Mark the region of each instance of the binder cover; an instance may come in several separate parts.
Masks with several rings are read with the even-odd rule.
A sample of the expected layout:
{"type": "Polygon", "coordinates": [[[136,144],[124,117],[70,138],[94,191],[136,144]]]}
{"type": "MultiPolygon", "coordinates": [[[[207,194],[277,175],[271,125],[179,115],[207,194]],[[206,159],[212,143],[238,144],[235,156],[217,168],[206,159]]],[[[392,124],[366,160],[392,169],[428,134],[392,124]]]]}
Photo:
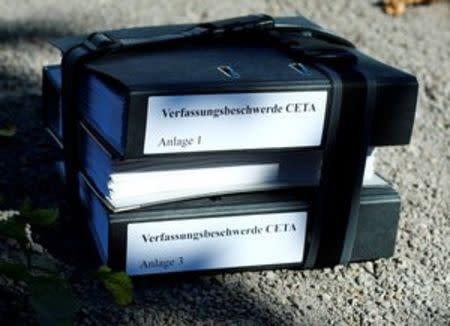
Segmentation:
{"type": "MultiPolygon", "coordinates": [[[[207,109],[244,108],[257,104],[274,107],[283,96],[276,96],[280,91],[298,94],[292,97],[302,103],[306,102],[315,104],[317,111],[320,104],[302,94],[311,91],[328,93],[331,81],[313,65],[305,62],[296,62],[283,51],[269,44],[265,40],[250,42],[234,38],[208,42],[194,42],[178,45],[130,50],[101,57],[83,65],[80,87],[80,116],[94,129],[124,158],[137,158],[147,155],[157,156],[163,154],[226,151],[234,152],[241,149],[235,141],[218,147],[213,126],[209,137],[214,138],[216,142],[197,148],[177,148],[176,151],[155,149],[155,139],[196,138],[201,135],[201,131],[207,129],[211,121],[203,118],[201,125],[194,122],[186,134],[173,134],[171,130],[165,132],[177,119],[164,118],[164,108],[176,111],[183,109],[195,111],[197,105],[207,109]],[[203,101],[190,101],[185,95],[215,95],[216,108],[203,101]],[[235,93],[252,94],[238,101],[221,97],[235,93]],[[274,93],[273,98],[252,102],[252,98],[267,93],[274,93]],[[162,130],[157,129],[163,121],[167,121],[162,130]],[[231,78],[226,74],[226,69],[231,69],[231,78]],[[158,123],[151,122],[158,118],[158,123]]],[[[371,146],[408,144],[411,135],[417,94],[417,82],[415,77],[372,59],[355,49],[353,53],[357,58],[357,63],[363,70],[370,71],[376,81],[376,99],[373,131],[369,141],[371,146]]],[[[106,33],[110,36],[136,38],[153,36],[182,30],[193,25],[176,25],[112,31],[106,33]]],[[[278,148],[288,148],[319,147],[321,138],[317,141],[292,143],[286,146],[282,141],[273,147],[262,146],[267,140],[260,143],[242,141],[245,150],[272,150],[278,148]]],[[[275,24],[309,25],[309,21],[301,18],[275,18],[275,24]]],[[[79,39],[71,37],[53,41],[64,52],[74,45],[79,39]]],[[[240,121],[260,121],[246,115],[240,121]]],[[[189,124],[195,119],[182,119],[184,124],[189,124]]],[[[327,95],[320,95],[320,100],[327,102],[327,95]]],[[[226,129],[230,138],[233,129],[226,129]]],[[[284,108],[290,103],[280,103],[284,108]]],[[[330,103],[325,103],[328,111],[330,103]]],[[[239,132],[246,131],[236,127],[239,132]]],[[[282,135],[284,130],[277,130],[282,135]]]]}
{"type": "MultiPolygon", "coordinates": [[[[94,238],[101,260],[115,268],[125,270],[131,275],[138,275],[232,269],[239,270],[269,268],[304,268],[303,259],[309,249],[308,237],[309,231],[308,220],[310,209],[311,191],[307,189],[220,196],[153,206],[144,209],[113,213],[104,206],[84,177],[80,175],[80,194],[89,226],[94,238]],[[264,246],[270,244],[272,249],[260,250],[264,246]],[[296,230],[288,229],[295,224],[296,230]]],[[[360,205],[356,238],[352,250],[351,261],[372,260],[391,256],[394,250],[400,206],[399,196],[384,180],[379,180],[363,188],[360,205]]]]}

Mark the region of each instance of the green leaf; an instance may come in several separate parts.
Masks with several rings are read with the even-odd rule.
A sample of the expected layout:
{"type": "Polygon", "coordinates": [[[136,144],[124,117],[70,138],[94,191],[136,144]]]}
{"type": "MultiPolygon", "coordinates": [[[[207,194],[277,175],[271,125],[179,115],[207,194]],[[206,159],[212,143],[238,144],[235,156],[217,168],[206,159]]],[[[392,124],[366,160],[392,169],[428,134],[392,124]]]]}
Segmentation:
{"type": "Polygon", "coordinates": [[[30,279],[30,275],[25,265],[24,264],[7,262],[0,262],[0,275],[2,275],[7,277],[15,281],[27,281],[30,279]]]}
{"type": "Polygon", "coordinates": [[[24,244],[28,242],[28,241],[25,230],[25,223],[24,223],[13,218],[6,221],[4,221],[0,222],[0,236],[7,238],[13,239],[17,241],[22,244],[24,244]]]}
{"type": "Polygon", "coordinates": [[[0,127],[0,137],[14,137],[17,131],[17,127],[13,124],[5,124],[4,126],[0,127]]]}
{"type": "Polygon", "coordinates": [[[31,224],[40,225],[49,225],[55,222],[59,214],[59,210],[56,208],[37,209],[33,209],[31,201],[29,198],[26,198],[21,204],[19,208],[20,218],[27,222],[31,224]]]}
{"type": "Polygon", "coordinates": [[[49,225],[54,223],[57,219],[59,214],[59,210],[56,208],[53,208],[49,209],[37,209],[32,211],[28,217],[31,224],[42,225],[49,225]]]}
{"type": "Polygon", "coordinates": [[[117,304],[125,306],[129,304],[133,301],[133,288],[131,280],[127,274],[123,272],[115,272],[110,275],[104,282],[105,287],[113,296],[117,304]]]}
{"type": "Polygon", "coordinates": [[[101,281],[103,285],[112,295],[116,303],[123,306],[129,305],[133,300],[133,287],[131,279],[126,273],[122,272],[112,272],[108,266],[103,265],[99,269],[96,274],[97,278],[101,281]]]}
{"type": "Polygon", "coordinates": [[[72,320],[75,314],[80,309],[80,303],[76,297],[75,297],[66,281],[60,278],[54,277],[34,277],[29,281],[30,298],[30,302],[37,315],[37,320],[40,325],[62,325],[72,320]]]}
{"type": "Polygon", "coordinates": [[[28,218],[32,213],[32,204],[30,199],[28,198],[27,198],[23,200],[19,208],[20,216],[28,218]]]}
{"type": "Polygon", "coordinates": [[[111,274],[112,270],[106,265],[102,265],[95,274],[98,280],[103,281],[111,274]]]}

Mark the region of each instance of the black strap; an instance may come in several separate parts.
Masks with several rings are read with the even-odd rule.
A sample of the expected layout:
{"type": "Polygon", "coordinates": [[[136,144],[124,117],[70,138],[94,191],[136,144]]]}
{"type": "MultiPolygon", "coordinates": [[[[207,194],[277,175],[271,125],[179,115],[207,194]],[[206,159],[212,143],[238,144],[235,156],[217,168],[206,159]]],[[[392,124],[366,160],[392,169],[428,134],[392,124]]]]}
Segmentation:
{"type": "Polygon", "coordinates": [[[332,83],[329,107],[328,124],[323,143],[324,148],[320,181],[311,209],[311,217],[309,221],[309,242],[304,267],[331,266],[340,263],[344,264],[349,262],[354,244],[359,213],[360,195],[372,126],[376,96],[376,85],[369,73],[358,66],[358,60],[353,48],[340,44],[332,43],[313,37],[307,38],[303,35],[293,34],[282,35],[278,39],[285,49],[293,58],[314,66],[325,74],[332,83]]]}
{"type": "Polygon", "coordinates": [[[180,41],[186,41],[205,38],[219,38],[236,33],[253,32],[257,32],[273,30],[274,26],[274,21],[270,16],[264,15],[251,15],[249,16],[241,17],[199,24],[177,33],[167,34],[145,38],[135,38],[117,39],[106,33],[101,33],[97,32],[89,35],[84,42],[76,47],[83,46],[87,48],[93,52],[100,53],[112,52],[144,46],[155,46],[159,44],[163,44],[180,41]]]}
{"type": "Polygon", "coordinates": [[[62,60],[64,145],[68,189],[72,192],[72,198],[77,198],[77,164],[76,131],[78,118],[77,105],[80,67],[86,62],[107,54],[139,47],[147,47],[182,41],[215,39],[230,36],[256,33],[267,36],[296,60],[307,61],[325,73],[333,84],[331,96],[332,108],[329,113],[324,150],[320,184],[316,190],[316,198],[312,206],[312,213],[309,219],[310,239],[308,252],[305,262],[305,267],[348,262],[353,244],[358,211],[359,197],[366,156],[372,118],[372,108],[374,88],[366,74],[358,70],[352,44],[344,39],[319,29],[287,25],[277,26],[272,18],[266,15],[253,15],[197,25],[178,33],[146,38],[132,39],[116,39],[105,33],[93,33],[85,41],[66,52],[62,60]]]}
{"type": "Polygon", "coordinates": [[[114,37],[107,33],[97,32],[90,35],[81,43],[75,47],[83,46],[96,53],[109,53],[119,51],[123,49],[131,49],[143,46],[155,46],[159,44],[165,44],[170,42],[183,41],[205,38],[211,39],[240,34],[247,32],[275,32],[279,33],[294,32],[298,35],[319,39],[338,45],[349,47],[355,47],[352,43],[345,39],[330,32],[316,28],[308,27],[303,27],[296,25],[280,24],[276,24],[273,18],[267,15],[251,15],[247,16],[234,18],[199,24],[177,33],[167,34],[145,38],[131,38],[119,39],[114,37]]]}
{"type": "Polygon", "coordinates": [[[375,96],[375,87],[367,73],[359,71],[347,65],[329,63],[326,65],[321,63],[318,67],[334,81],[333,90],[333,99],[339,107],[335,106],[330,118],[323,157],[320,182],[312,208],[312,223],[315,230],[312,234],[312,246],[305,263],[308,267],[317,266],[330,266],[340,263],[344,264],[349,262],[352,252],[359,213],[360,196],[371,129],[375,96]]]}

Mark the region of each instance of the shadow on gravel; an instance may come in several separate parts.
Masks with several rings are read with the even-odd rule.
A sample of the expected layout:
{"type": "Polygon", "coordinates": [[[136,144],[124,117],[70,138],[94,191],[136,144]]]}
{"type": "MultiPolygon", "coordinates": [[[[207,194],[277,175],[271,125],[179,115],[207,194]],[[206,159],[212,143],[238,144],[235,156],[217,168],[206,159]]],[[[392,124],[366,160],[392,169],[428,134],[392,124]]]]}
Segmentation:
{"type": "Polygon", "coordinates": [[[0,99],[0,122],[7,121],[16,124],[18,129],[16,137],[0,140],[0,192],[5,196],[7,208],[15,208],[26,196],[39,206],[58,206],[62,201],[60,218],[56,224],[47,229],[35,229],[33,233],[36,241],[44,246],[50,254],[65,264],[71,272],[71,281],[77,294],[83,303],[83,307],[79,313],[78,320],[86,320],[96,321],[101,324],[120,320],[125,323],[133,321],[140,324],[143,320],[148,323],[171,323],[164,319],[175,311],[179,320],[200,321],[208,321],[213,324],[224,322],[242,324],[250,324],[273,325],[278,324],[287,316],[280,316],[280,312],[273,310],[277,304],[269,302],[241,284],[241,278],[231,276],[231,281],[225,276],[200,276],[194,275],[136,278],[135,282],[136,302],[128,308],[122,308],[113,303],[111,298],[90,275],[100,264],[95,247],[81,216],[76,216],[64,207],[63,188],[53,168],[54,161],[58,156],[58,152],[45,130],[40,118],[41,97],[37,95],[25,95],[21,96],[6,96],[0,99]],[[123,320],[125,315],[133,320],[123,320]]]}
{"type": "Polygon", "coordinates": [[[55,205],[58,192],[58,185],[55,181],[56,176],[53,171],[53,162],[58,154],[49,137],[45,132],[40,118],[41,96],[28,94],[20,96],[8,96],[0,97],[0,125],[7,123],[15,125],[17,129],[16,136],[9,138],[0,138],[0,192],[4,197],[8,206],[12,208],[17,206],[25,197],[29,197],[38,205],[42,206],[55,205]]]}
{"type": "MultiPolygon", "coordinates": [[[[6,71],[0,71],[0,99],[4,99],[10,95],[14,94],[18,95],[22,95],[26,96],[26,94],[30,92],[30,90],[36,89],[36,82],[30,80],[29,76],[24,76],[23,74],[6,71]]],[[[4,107],[0,106],[0,111],[2,111],[4,107]]]]}
{"type": "Polygon", "coordinates": [[[74,32],[67,28],[67,24],[62,21],[49,20],[45,21],[10,22],[7,22],[0,20],[0,43],[5,43],[22,39],[46,39],[72,34],[74,32]]]}
{"type": "MultiPolygon", "coordinates": [[[[77,294],[83,303],[83,307],[78,315],[78,320],[89,320],[99,324],[106,324],[120,320],[124,323],[177,323],[177,320],[167,320],[166,317],[176,312],[177,319],[184,321],[207,321],[212,324],[223,323],[273,325],[280,324],[286,318],[274,309],[277,303],[270,302],[243,285],[242,278],[230,276],[232,281],[226,276],[179,276],[140,278],[135,280],[136,302],[129,307],[123,308],[114,304],[111,298],[90,275],[99,265],[94,245],[81,216],[73,216],[72,212],[63,207],[57,223],[48,229],[34,231],[35,240],[42,245],[56,258],[66,264],[72,275],[71,281],[77,294]]],[[[54,161],[61,155],[45,131],[41,118],[41,96],[29,93],[29,88],[36,89],[37,85],[24,76],[7,73],[0,73],[0,123],[11,123],[17,126],[17,134],[11,138],[0,139],[0,192],[5,200],[5,207],[15,209],[24,198],[30,198],[35,205],[42,207],[58,206],[63,200],[63,188],[53,168],[54,161]]],[[[50,26],[31,24],[6,25],[0,21],[0,43],[17,40],[21,38],[47,38],[68,34],[61,22],[50,26]]]]}

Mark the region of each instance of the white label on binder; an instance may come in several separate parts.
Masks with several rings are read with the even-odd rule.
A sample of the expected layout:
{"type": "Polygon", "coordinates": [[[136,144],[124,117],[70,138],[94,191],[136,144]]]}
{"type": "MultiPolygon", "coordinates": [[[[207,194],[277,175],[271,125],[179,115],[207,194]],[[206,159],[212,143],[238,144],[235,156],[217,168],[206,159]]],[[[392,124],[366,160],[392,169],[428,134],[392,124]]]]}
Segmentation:
{"type": "Polygon", "coordinates": [[[129,275],[151,274],[257,266],[296,263],[301,263],[303,259],[307,216],[307,212],[278,213],[209,218],[204,218],[168,221],[160,221],[141,223],[133,223],[128,225],[126,270],[129,275]]]}
{"type": "Polygon", "coordinates": [[[290,92],[246,93],[190,95],[170,96],[150,96],[148,101],[144,148],[144,154],[214,151],[274,148],[291,148],[319,146],[321,143],[326,111],[327,97],[327,91],[294,91],[290,92]]]}

